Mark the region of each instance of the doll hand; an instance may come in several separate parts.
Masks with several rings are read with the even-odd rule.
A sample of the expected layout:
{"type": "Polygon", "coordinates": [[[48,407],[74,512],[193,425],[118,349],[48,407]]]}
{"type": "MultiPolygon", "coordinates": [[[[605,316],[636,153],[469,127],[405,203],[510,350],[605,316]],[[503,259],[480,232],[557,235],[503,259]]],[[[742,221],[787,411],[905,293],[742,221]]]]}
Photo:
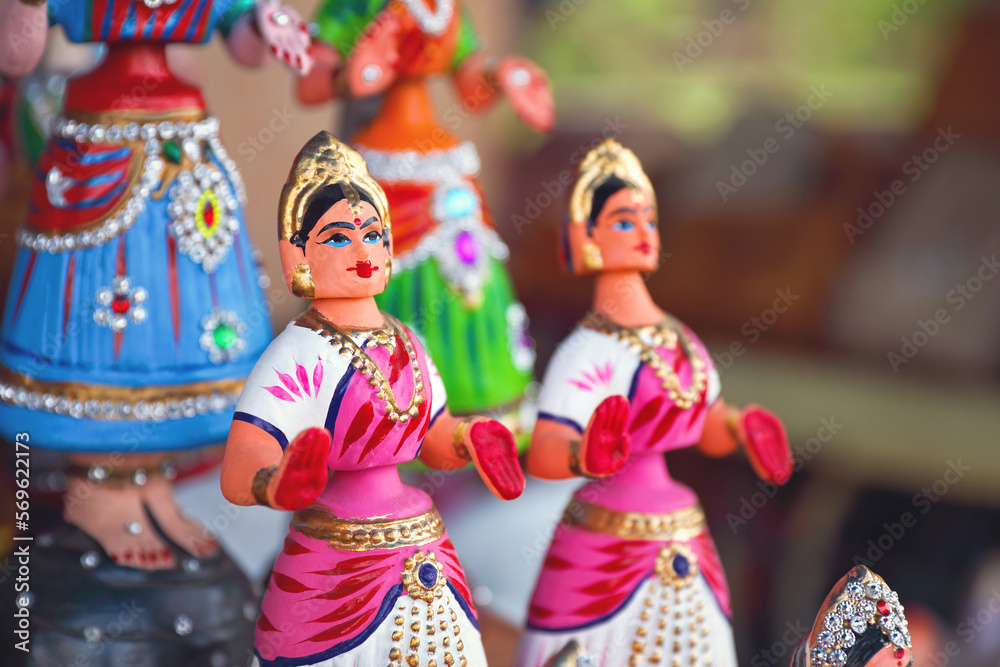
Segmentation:
{"type": "Polygon", "coordinates": [[[529,60],[515,56],[508,56],[503,59],[494,74],[496,81],[508,98],[515,111],[527,126],[539,132],[549,132],[554,124],[554,103],[548,78],[544,71],[529,60]]]}
{"type": "Polygon", "coordinates": [[[785,430],[779,418],[769,411],[759,406],[749,405],[741,410],[734,426],[736,438],[744,447],[755,473],[763,480],[780,485],[788,481],[791,475],[794,465],[785,430]]]}
{"type": "Polygon", "coordinates": [[[300,75],[308,73],[312,65],[312,59],[309,53],[310,39],[305,25],[297,11],[288,6],[266,1],[257,3],[254,10],[256,26],[262,38],[276,58],[280,59],[300,75]]]}
{"type": "Polygon", "coordinates": [[[595,477],[605,476],[620,470],[628,459],[631,443],[626,427],[630,406],[628,400],[623,396],[611,396],[600,403],[594,412],[579,444],[576,463],[580,474],[595,477]]]}
{"type": "Polygon", "coordinates": [[[525,484],[525,478],[517,458],[518,454],[513,435],[509,429],[495,420],[478,418],[469,427],[455,433],[462,437],[462,444],[483,480],[492,493],[502,500],[512,500],[521,495],[525,484]]]}
{"type": "Polygon", "coordinates": [[[392,84],[396,77],[396,66],[399,60],[398,47],[398,35],[400,28],[398,18],[390,12],[383,12],[360,38],[349,56],[346,68],[346,78],[350,94],[355,97],[367,97],[384,91],[392,84]]]}
{"type": "Polygon", "coordinates": [[[332,443],[331,433],[324,428],[315,427],[304,430],[289,444],[280,463],[268,482],[268,495],[273,507],[286,510],[299,510],[307,508],[314,502],[328,482],[328,461],[332,443]]]}

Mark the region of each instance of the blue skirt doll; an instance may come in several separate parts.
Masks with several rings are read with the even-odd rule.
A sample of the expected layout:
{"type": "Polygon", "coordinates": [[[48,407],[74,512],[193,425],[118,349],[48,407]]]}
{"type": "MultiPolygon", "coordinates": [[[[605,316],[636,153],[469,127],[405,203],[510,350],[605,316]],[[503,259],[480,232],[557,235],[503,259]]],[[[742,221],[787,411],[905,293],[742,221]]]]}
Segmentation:
{"type": "MultiPolygon", "coordinates": [[[[243,660],[250,645],[256,604],[249,582],[204,529],[181,514],[172,495],[170,453],[224,442],[244,380],[272,337],[265,286],[244,221],[245,192],[237,170],[220,142],[218,121],[207,113],[200,90],[173,75],[165,58],[168,43],[204,43],[218,30],[228,41],[232,55],[245,64],[262,63],[268,49],[300,70],[308,39],[295,13],[277,4],[256,5],[250,0],[48,0],[48,18],[77,43],[106,43],[107,55],[95,69],[68,80],[63,113],[47,121],[47,140],[34,168],[27,218],[16,236],[18,248],[0,329],[0,437],[17,444],[69,453],[62,523],[33,543],[31,593],[32,637],[32,658],[39,664],[68,664],[85,655],[90,664],[233,664],[243,660]],[[123,604],[156,612],[127,624],[119,618],[123,604]],[[111,641],[104,641],[109,627],[122,629],[111,641]]],[[[0,22],[1,38],[16,38],[19,27],[0,22]]]]}

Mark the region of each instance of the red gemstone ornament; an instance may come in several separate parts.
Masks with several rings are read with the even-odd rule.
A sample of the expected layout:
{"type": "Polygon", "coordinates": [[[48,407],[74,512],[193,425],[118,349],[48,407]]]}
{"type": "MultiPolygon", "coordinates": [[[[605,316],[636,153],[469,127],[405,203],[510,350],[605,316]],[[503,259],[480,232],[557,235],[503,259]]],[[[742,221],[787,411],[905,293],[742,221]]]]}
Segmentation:
{"type": "Polygon", "coordinates": [[[111,309],[117,314],[121,315],[128,312],[131,304],[126,296],[122,295],[117,295],[113,300],[111,304],[111,309]]]}
{"type": "Polygon", "coordinates": [[[879,600],[876,606],[879,613],[885,616],[889,615],[891,613],[891,609],[889,603],[884,600],[879,600]]]}
{"type": "Polygon", "coordinates": [[[203,213],[203,218],[206,228],[210,229],[214,226],[215,220],[215,214],[214,207],[211,202],[212,201],[207,201],[204,208],[203,213]]]}
{"type": "Polygon", "coordinates": [[[905,656],[905,652],[903,648],[896,648],[895,651],[895,656],[897,659],[901,659],[905,656]]]}

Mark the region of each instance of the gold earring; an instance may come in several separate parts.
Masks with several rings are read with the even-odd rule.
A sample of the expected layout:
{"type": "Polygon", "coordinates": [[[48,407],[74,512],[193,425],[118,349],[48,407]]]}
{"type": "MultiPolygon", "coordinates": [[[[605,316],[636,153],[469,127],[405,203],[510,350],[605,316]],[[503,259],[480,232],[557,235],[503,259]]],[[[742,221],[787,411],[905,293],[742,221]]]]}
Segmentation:
{"type": "Polygon", "coordinates": [[[304,264],[298,264],[294,269],[292,280],[291,290],[294,295],[303,298],[314,298],[315,294],[315,286],[312,278],[310,265],[304,264]]]}
{"type": "Polygon", "coordinates": [[[583,257],[583,265],[585,269],[593,271],[601,270],[603,267],[603,259],[599,246],[592,242],[587,242],[582,245],[583,257]]]}

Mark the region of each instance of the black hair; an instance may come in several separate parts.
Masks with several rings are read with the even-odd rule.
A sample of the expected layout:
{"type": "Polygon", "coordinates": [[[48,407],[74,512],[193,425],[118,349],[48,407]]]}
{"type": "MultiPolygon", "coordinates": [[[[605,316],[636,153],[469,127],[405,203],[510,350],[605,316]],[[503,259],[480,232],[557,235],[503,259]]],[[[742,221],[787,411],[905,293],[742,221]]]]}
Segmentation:
{"type": "Polygon", "coordinates": [[[615,175],[611,175],[594,190],[592,198],[592,203],[589,218],[587,222],[587,229],[588,235],[592,235],[592,231],[596,225],[597,220],[608,199],[621,190],[630,186],[619,177],[615,175]]]}
{"type": "MultiPolygon", "coordinates": [[[[323,187],[313,195],[303,216],[301,225],[289,240],[292,244],[300,248],[304,256],[306,243],[309,235],[318,222],[327,211],[340,201],[346,198],[340,183],[333,183],[323,187]]],[[[373,208],[378,209],[370,195],[366,191],[352,181],[350,184],[358,193],[362,200],[369,203],[373,208]]],[[[388,247],[389,239],[388,234],[383,234],[383,244],[388,247]]]]}
{"type": "Polygon", "coordinates": [[[876,625],[871,625],[857,640],[854,646],[848,652],[848,658],[844,667],[864,667],[877,653],[890,644],[884,632],[876,625]]]}

